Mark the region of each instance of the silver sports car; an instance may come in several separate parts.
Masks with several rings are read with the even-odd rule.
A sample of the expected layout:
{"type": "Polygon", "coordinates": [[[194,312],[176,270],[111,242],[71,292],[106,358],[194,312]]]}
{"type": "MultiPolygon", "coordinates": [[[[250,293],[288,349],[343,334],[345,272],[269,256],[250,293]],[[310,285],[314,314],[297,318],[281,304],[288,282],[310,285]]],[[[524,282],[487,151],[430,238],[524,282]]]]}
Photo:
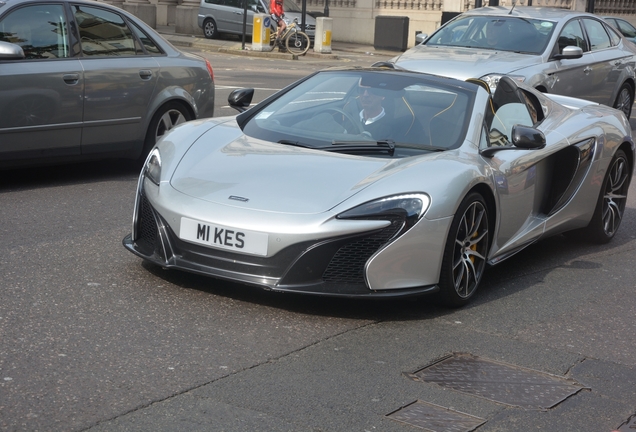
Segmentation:
{"type": "Polygon", "coordinates": [[[591,102],[554,95],[545,95],[503,76],[493,95],[486,84],[477,80],[464,81],[399,70],[370,68],[326,70],[310,75],[249,109],[253,89],[238,89],[229,96],[229,103],[241,112],[238,116],[195,121],[179,126],[164,137],[151,152],[139,179],[131,233],[122,241],[128,250],[165,268],[180,269],[279,291],[341,296],[399,296],[434,292],[448,306],[462,306],[474,295],[487,265],[495,265],[532,243],[552,235],[571,231],[597,242],[611,241],[621,222],[634,163],[634,146],[628,121],[621,111],[591,102]]]}

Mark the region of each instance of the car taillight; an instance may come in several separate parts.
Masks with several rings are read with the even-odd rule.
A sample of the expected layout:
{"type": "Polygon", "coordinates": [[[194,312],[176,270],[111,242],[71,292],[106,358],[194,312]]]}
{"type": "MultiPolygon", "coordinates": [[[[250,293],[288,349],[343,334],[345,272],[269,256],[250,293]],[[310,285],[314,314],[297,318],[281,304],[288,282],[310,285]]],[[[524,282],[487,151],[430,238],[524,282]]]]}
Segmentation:
{"type": "Polygon", "coordinates": [[[209,61],[210,60],[205,59],[207,69],[211,78],[213,82],[214,80],[214,75],[212,67],[209,61]]]}

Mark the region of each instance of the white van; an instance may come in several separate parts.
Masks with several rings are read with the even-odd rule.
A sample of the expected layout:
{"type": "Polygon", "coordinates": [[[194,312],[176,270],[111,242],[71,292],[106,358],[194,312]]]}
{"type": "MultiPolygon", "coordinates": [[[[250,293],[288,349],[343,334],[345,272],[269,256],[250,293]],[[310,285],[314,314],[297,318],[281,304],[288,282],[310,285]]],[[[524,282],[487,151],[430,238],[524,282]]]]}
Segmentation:
{"type": "MultiPolygon", "coordinates": [[[[222,33],[243,35],[243,26],[244,0],[201,0],[198,16],[198,25],[203,31],[206,38],[216,38],[222,33]]],[[[269,0],[248,0],[247,11],[246,34],[252,36],[253,18],[254,13],[260,13],[269,14],[269,0]]],[[[302,21],[302,11],[294,0],[284,0],[283,7],[285,14],[285,20],[288,24],[297,18],[299,25],[302,21]]],[[[306,14],[305,18],[306,24],[305,32],[312,41],[314,39],[316,22],[312,16],[306,14]]]]}

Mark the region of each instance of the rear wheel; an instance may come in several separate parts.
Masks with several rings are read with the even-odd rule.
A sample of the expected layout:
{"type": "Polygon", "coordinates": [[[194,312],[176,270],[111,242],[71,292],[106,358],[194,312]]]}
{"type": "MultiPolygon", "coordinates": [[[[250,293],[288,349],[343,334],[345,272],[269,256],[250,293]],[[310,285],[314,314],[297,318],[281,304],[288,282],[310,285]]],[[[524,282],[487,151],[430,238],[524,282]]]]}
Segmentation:
{"type": "Polygon", "coordinates": [[[310,39],[305,33],[301,32],[292,32],[286,39],[286,46],[288,51],[293,54],[299,55],[303,55],[309,50],[310,46],[310,39]]]}
{"type": "Polygon", "coordinates": [[[626,116],[628,120],[631,114],[632,106],[634,101],[633,98],[633,92],[632,88],[628,83],[624,83],[619,91],[613,107],[622,111],[626,116]]]}
{"type": "Polygon", "coordinates": [[[192,119],[192,116],[185,106],[177,102],[169,102],[163,106],[156,112],[151,121],[148,129],[146,133],[143,152],[140,156],[140,161],[144,161],[147,155],[159,139],[163,137],[167,132],[176,126],[192,119]]]}
{"type": "Polygon", "coordinates": [[[465,305],[476,291],[485,270],[487,253],[489,245],[489,218],[487,206],[484,199],[480,194],[473,192],[463,200],[453,220],[445,246],[439,285],[440,286],[439,299],[442,304],[451,307],[459,307],[465,305]]]}
{"type": "Polygon", "coordinates": [[[218,29],[216,24],[214,20],[210,18],[209,18],[204,21],[203,28],[204,34],[206,38],[210,39],[214,39],[218,37],[218,29]]]}
{"type": "Polygon", "coordinates": [[[622,150],[618,150],[613,158],[605,177],[592,219],[587,227],[578,232],[585,236],[590,240],[599,243],[607,243],[612,239],[620,226],[626,205],[630,176],[630,168],[626,155],[622,150]]]}

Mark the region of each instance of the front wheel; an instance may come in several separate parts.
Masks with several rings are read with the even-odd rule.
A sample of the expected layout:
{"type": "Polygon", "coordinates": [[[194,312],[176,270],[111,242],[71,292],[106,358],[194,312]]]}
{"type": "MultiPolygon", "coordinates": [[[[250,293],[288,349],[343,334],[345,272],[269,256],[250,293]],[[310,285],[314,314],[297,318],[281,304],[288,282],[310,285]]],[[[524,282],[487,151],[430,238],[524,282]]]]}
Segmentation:
{"type": "Polygon", "coordinates": [[[309,50],[310,46],[310,39],[305,33],[301,32],[292,32],[286,39],[286,46],[288,51],[293,54],[299,55],[303,55],[309,50]]]}
{"type": "Polygon", "coordinates": [[[486,202],[480,194],[473,192],[463,200],[453,220],[445,246],[439,285],[440,289],[439,299],[442,304],[451,307],[459,307],[465,305],[474,294],[481,280],[485,269],[489,242],[489,216],[486,202]]]}
{"type": "Polygon", "coordinates": [[[204,21],[203,27],[203,31],[206,38],[210,39],[214,39],[218,37],[218,31],[217,26],[214,20],[210,18],[204,21]]]}

